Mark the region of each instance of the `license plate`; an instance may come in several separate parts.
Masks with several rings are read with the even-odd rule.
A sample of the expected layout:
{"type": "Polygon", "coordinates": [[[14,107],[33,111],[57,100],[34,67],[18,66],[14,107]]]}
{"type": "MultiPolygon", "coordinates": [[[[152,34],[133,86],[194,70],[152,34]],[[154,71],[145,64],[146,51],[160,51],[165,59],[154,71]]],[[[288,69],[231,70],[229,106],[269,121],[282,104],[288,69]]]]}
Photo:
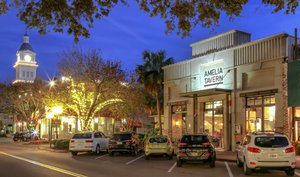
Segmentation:
{"type": "Polygon", "coordinates": [[[191,156],[198,156],[198,153],[197,152],[193,152],[192,151],[191,156]]]}
{"type": "Polygon", "coordinates": [[[117,142],[118,145],[123,143],[121,142],[117,142]]]}
{"type": "Polygon", "coordinates": [[[277,154],[269,154],[269,157],[272,158],[277,158],[277,154]]]}

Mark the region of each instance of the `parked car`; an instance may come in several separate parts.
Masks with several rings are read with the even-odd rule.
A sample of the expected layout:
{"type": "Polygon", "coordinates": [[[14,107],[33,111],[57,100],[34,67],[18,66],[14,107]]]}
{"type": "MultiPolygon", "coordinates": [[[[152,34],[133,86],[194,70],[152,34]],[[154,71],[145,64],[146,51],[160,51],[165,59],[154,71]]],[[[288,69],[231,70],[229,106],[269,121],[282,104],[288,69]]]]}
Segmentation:
{"type": "Polygon", "coordinates": [[[123,152],[130,153],[134,155],[137,155],[142,149],[143,151],[143,142],[142,140],[138,138],[138,136],[133,133],[129,132],[123,132],[121,133],[117,133],[113,134],[113,136],[110,140],[109,144],[109,148],[108,151],[110,156],[113,156],[115,152],[123,152]]]}
{"type": "Polygon", "coordinates": [[[78,152],[94,152],[98,155],[99,155],[101,151],[107,151],[108,148],[109,138],[106,137],[102,132],[98,131],[94,132],[92,132],[78,133],[74,134],[71,140],[70,141],[69,149],[72,154],[73,155],[77,155],[78,152]]]}
{"type": "Polygon", "coordinates": [[[178,146],[179,149],[177,155],[177,167],[181,167],[184,162],[193,161],[199,161],[203,162],[208,163],[211,168],[215,168],[216,153],[214,147],[209,140],[208,135],[206,134],[199,134],[197,135],[183,135],[178,146]]]}
{"type": "Polygon", "coordinates": [[[296,161],[295,156],[295,149],[289,140],[286,135],[278,133],[272,132],[259,132],[247,134],[244,138],[242,142],[237,142],[237,166],[242,167],[245,175],[250,175],[254,169],[267,169],[284,170],[288,176],[294,176],[295,170],[296,161]]]}
{"type": "Polygon", "coordinates": [[[156,135],[148,138],[145,143],[145,157],[148,161],[150,155],[166,155],[170,160],[173,158],[174,150],[172,143],[169,137],[164,135],[156,135]]]}
{"type": "Polygon", "coordinates": [[[23,141],[38,140],[39,138],[39,133],[34,130],[35,131],[23,132],[16,132],[13,137],[13,139],[15,142],[18,141],[23,141]]]}

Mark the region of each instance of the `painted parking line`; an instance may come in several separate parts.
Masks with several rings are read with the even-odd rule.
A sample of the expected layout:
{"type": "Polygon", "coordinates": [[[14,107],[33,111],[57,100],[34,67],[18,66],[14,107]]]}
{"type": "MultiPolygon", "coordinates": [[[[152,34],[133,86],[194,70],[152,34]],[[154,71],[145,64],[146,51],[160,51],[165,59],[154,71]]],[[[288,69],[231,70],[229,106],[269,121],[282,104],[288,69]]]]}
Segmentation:
{"type": "Polygon", "coordinates": [[[177,164],[177,162],[175,162],[172,166],[168,171],[168,172],[172,172],[172,171],[175,167],[177,164]]]}
{"type": "Polygon", "coordinates": [[[87,176],[73,172],[66,170],[53,166],[45,164],[39,162],[24,158],[17,156],[16,156],[3,152],[0,151],[0,155],[1,154],[20,160],[25,161],[32,164],[39,166],[55,171],[63,173],[71,176],[80,177],[87,177],[87,176]]]}
{"type": "Polygon", "coordinates": [[[106,155],[99,156],[94,159],[99,159],[103,157],[108,156],[108,154],[104,154],[106,155]]]}
{"type": "Polygon", "coordinates": [[[229,176],[229,177],[233,177],[233,175],[229,166],[227,162],[224,162],[228,172],[229,176]]]}
{"type": "Polygon", "coordinates": [[[136,161],[145,156],[146,155],[143,155],[139,157],[130,161],[125,164],[128,165],[136,161]]]}
{"type": "Polygon", "coordinates": [[[300,176],[300,173],[296,172],[294,173],[298,176],[300,176]]]}

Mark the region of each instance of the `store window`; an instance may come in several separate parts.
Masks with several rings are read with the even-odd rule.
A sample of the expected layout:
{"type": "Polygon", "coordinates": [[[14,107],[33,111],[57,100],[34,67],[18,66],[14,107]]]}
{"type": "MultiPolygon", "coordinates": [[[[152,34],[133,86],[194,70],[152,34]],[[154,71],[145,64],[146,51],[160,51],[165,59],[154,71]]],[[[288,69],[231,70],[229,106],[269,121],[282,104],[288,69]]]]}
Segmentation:
{"type": "Polygon", "coordinates": [[[259,96],[255,97],[249,97],[245,99],[247,99],[246,106],[246,132],[263,131],[275,131],[275,97],[273,96],[259,96]]]}
{"type": "Polygon", "coordinates": [[[172,113],[172,134],[173,138],[179,139],[184,134],[185,134],[189,133],[188,129],[187,118],[187,105],[185,104],[181,105],[174,105],[171,107],[172,113]]]}

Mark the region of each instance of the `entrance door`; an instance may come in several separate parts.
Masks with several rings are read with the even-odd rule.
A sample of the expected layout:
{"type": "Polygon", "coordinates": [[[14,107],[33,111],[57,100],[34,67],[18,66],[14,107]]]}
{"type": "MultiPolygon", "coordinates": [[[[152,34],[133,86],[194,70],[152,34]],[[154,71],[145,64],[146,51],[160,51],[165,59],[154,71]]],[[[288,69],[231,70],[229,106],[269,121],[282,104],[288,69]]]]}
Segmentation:
{"type": "Polygon", "coordinates": [[[211,138],[212,143],[218,148],[224,148],[224,125],[223,106],[223,101],[213,101],[211,102],[207,102],[205,103],[204,120],[204,129],[205,131],[211,138]]]}

